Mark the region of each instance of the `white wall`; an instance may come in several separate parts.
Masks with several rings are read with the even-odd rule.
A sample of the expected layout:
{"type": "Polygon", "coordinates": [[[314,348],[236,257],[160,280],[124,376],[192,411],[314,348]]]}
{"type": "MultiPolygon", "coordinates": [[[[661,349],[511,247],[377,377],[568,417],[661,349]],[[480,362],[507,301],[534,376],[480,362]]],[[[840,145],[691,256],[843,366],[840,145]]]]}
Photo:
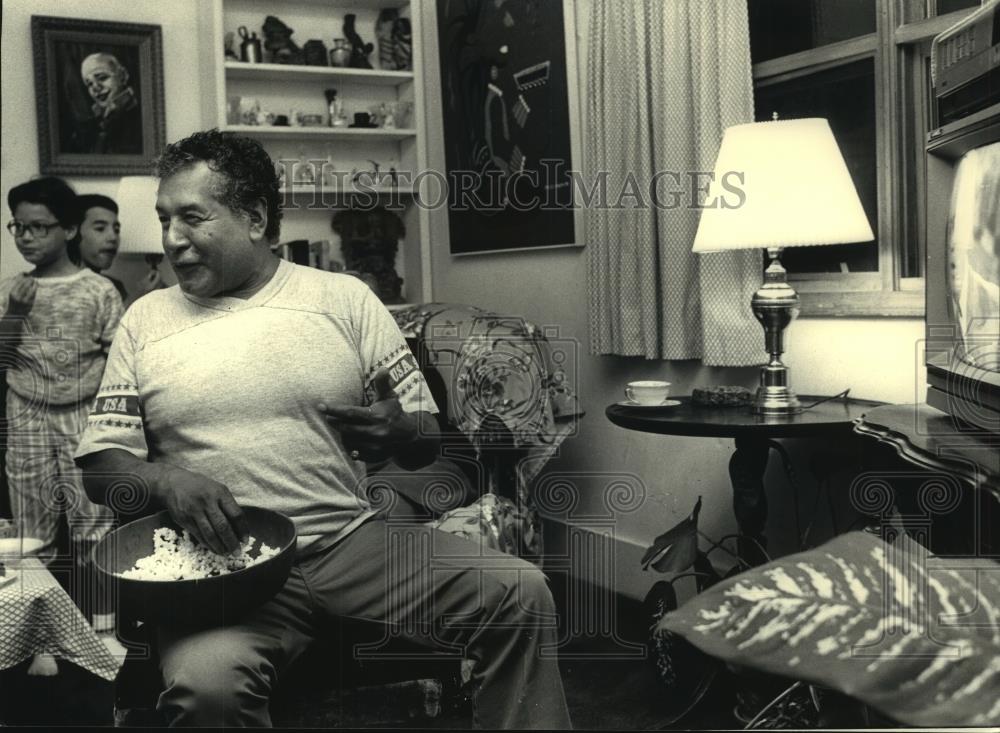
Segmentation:
{"type": "MultiPolygon", "coordinates": [[[[0,95],[0,138],[3,142],[0,152],[0,188],[4,196],[11,187],[39,173],[38,143],[30,21],[32,14],[114,21],[159,24],[162,28],[164,66],[166,133],[168,142],[201,128],[200,95],[200,77],[198,66],[197,0],[171,0],[164,2],[125,0],[3,0],[0,95]]],[[[0,279],[27,269],[14,246],[13,239],[5,230],[0,233],[0,279]]],[[[118,186],[118,177],[66,177],[79,193],[100,193],[114,197],[118,186]]],[[[124,280],[127,287],[144,273],[145,266],[140,259],[120,257],[111,272],[124,280]]],[[[169,277],[168,267],[160,269],[169,277]]]]}

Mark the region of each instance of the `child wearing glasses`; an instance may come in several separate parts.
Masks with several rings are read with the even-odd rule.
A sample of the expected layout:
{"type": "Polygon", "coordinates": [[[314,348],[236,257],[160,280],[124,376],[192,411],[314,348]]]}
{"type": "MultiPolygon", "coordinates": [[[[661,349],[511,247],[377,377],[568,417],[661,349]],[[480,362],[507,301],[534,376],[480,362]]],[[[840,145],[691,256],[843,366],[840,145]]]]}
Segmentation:
{"type": "Polygon", "coordinates": [[[56,554],[56,537],[60,511],[66,511],[74,557],[86,564],[97,541],[108,531],[111,511],[88,500],[72,458],[101,379],[108,351],[122,312],[122,301],[112,282],[86,267],[81,268],[68,257],[67,245],[76,237],[81,219],[76,195],[66,182],[58,178],[44,176],[13,187],[6,198],[13,218],[6,226],[31,270],[0,281],[0,364],[6,365],[8,440],[6,469],[13,516],[23,536],[36,537],[44,542],[37,555],[48,564],[56,554]]]}

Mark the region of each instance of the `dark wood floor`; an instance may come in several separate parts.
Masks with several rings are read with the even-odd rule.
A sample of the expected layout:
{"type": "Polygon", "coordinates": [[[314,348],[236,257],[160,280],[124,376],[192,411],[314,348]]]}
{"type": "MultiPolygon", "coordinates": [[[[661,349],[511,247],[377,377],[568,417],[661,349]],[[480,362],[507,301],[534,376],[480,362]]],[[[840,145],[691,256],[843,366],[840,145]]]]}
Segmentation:
{"type": "MultiPolygon", "coordinates": [[[[634,655],[644,639],[648,623],[642,616],[638,603],[618,598],[615,634],[598,638],[575,637],[566,647],[560,663],[572,718],[575,728],[597,730],[634,730],[659,729],[665,726],[670,707],[649,660],[634,655]]],[[[84,725],[89,726],[110,725],[113,721],[113,686],[68,663],[60,661],[60,674],[55,677],[30,677],[26,676],[27,662],[14,669],[0,672],[0,721],[7,725],[62,726],[84,725]]],[[[467,711],[459,708],[446,709],[442,716],[430,721],[388,720],[385,716],[368,713],[364,704],[341,705],[337,725],[344,728],[411,727],[430,729],[467,729],[471,722],[467,711]]],[[[741,728],[742,724],[732,716],[733,702],[725,691],[709,693],[689,715],[668,727],[690,729],[741,728]]],[[[557,598],[566,598],[556,578],[553,589],[557,598]]]]}
{"type": "MultiPolygon", "coordinates": [[[[659,729],[664,726],[663,695],[647,665],[640,661],[585,659],[565,659],[561,664],[568,703],[574,725],[577,729],[602,730],[636,730],[659,729]]],[[[60,662],[60,674],[56,677],[27,677],[26,662],[17,668],[0,672],[0,720],[4,725],[58,727],[69,726],[100,726],[113,724],[113,686],[68,663],[60,662]]],[[[742,727],[728,711],[727,701],[716,696],[706,698],[691,715],[675,725],[686,729],[710,729],[742,727]]],[[[361,711],[345,707],[339,724],[346,728],[398,727],[405,721],[387,720],[379,716],[375,719],[361,711]]],[[[410,721],[409,726],[428,729],[467,729],[470,724],[468,715],[460,711],[451,711],[432,721],[410,721]]]]}

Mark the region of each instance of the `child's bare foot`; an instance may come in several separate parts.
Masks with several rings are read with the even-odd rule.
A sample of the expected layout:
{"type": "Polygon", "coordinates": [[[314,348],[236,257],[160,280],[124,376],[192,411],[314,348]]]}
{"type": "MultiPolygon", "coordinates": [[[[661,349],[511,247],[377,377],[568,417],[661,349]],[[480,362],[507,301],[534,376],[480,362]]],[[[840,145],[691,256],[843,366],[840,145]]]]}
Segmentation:
{"type": "Polygon", "coordinates": [[[114,613],[110,613],[106,614],[93,614],[91,625],[94,631],[99,634],[103,633],[112,632],[115,630],[115,617],[114,613]]]}
{"type": "Polygon", "coordinates": [[[59,671],[55,658],[51,654],[43,653],[34,656],[27,672],[28,676],[56,676],[59,671]]]}

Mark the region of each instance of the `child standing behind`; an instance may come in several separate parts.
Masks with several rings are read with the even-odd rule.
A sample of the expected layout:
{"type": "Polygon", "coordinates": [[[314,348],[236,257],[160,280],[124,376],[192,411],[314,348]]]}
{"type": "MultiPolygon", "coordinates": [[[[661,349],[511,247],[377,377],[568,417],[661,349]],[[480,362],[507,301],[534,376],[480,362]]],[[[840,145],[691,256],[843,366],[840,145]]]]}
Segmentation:
{"type": "Polygon", "coordinates": [[[6,467],[13,516],[23,535],[41,538],[40,560],[50,562],[54,556],[60,509],[65,508],[76,561],[87,562],[95,543],[110,529],[111,511],[88,500],[72,458],[102,376],[107,354],[122,312],[121,299],[112,282],[86,268],[81,269],[69,260],[66,244],[76,236],[80,220],[75,192],[61,179],[46,176],[19,185],[8,191],[8,202],[13,218],[6,227],[13,234],[18,251],[34,269],[0,282],[0,362],[7,364],[7,397],[8,443],[6,467]]]}
{"type": "Polygon", "coordinates": [[[157,270],[151,270],[136,286],[137,294],[130,300],[122,283],[104,272],[113,265],[119,246],[121,228],[118,217],[119,211],[117,203],[109,197],[98,194],[82,194],[77,196],[78,208],[80,216],[80,225],[77,239],[68,243],[68,252],[71,260],[109,279],[119,292],[123,301],[127,304],[152,291],[166,286],[157,270]]]}

